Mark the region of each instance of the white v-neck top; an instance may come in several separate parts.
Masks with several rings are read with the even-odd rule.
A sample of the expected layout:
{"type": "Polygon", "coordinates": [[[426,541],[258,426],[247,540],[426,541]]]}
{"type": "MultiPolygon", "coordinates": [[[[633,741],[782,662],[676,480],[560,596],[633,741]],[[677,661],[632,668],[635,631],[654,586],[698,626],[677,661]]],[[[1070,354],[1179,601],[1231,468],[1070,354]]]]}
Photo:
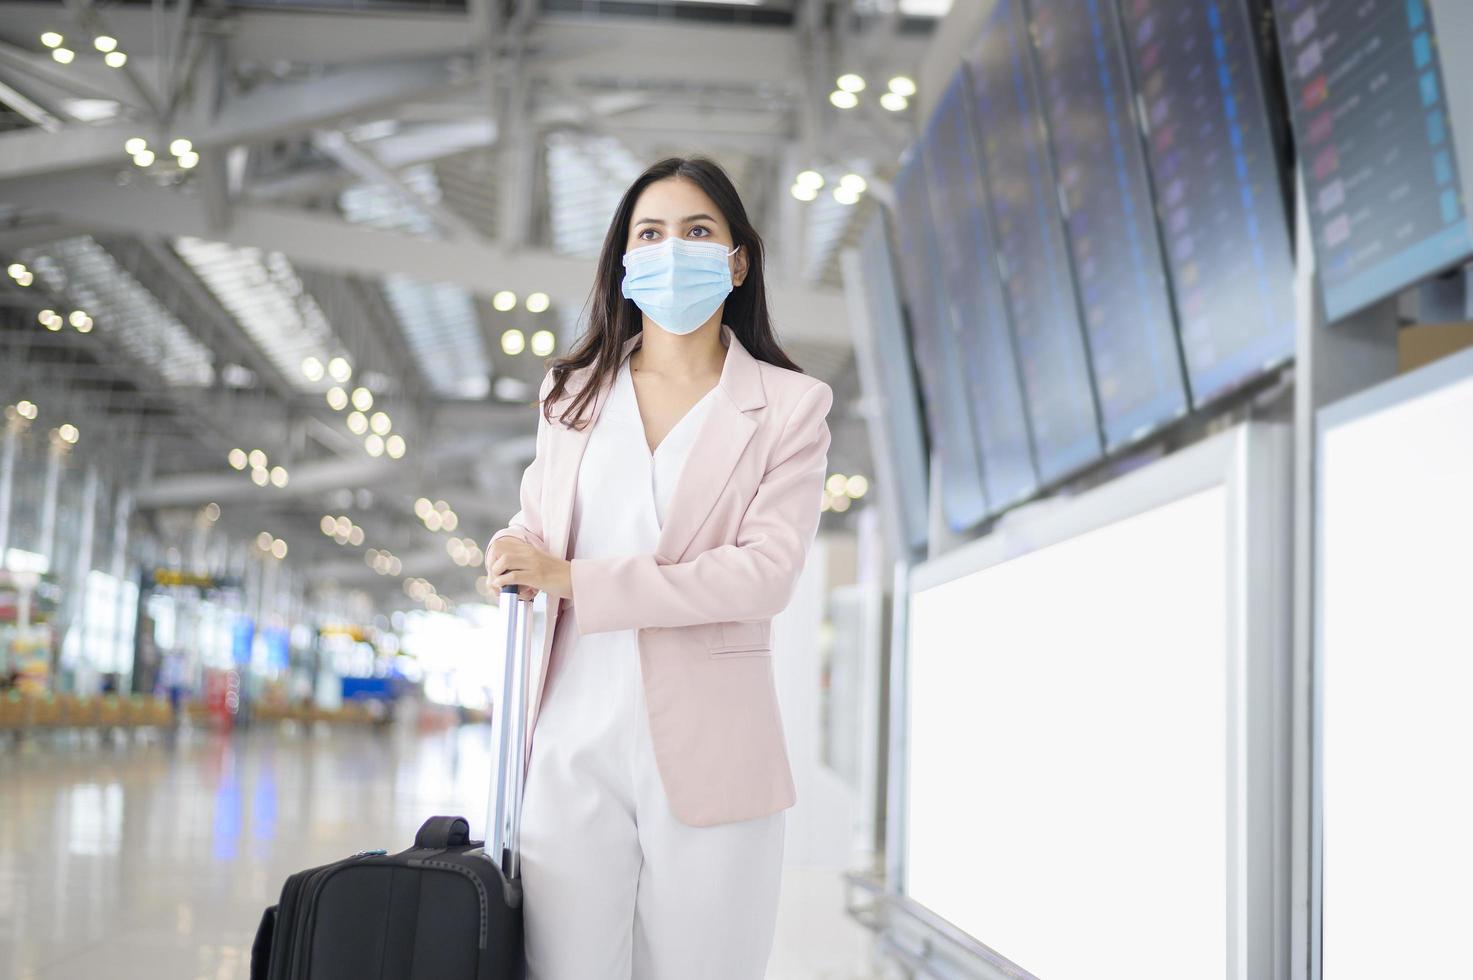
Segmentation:
{"type": "Polygon", "coordinates": [[[570,540],[571,557],[612,557],[654,551],[671,495],[717,390],[714,386],[677,421],[651,455],[648,447],[627,357],[619,369],[585,447],[578,474],[570,540]]]}

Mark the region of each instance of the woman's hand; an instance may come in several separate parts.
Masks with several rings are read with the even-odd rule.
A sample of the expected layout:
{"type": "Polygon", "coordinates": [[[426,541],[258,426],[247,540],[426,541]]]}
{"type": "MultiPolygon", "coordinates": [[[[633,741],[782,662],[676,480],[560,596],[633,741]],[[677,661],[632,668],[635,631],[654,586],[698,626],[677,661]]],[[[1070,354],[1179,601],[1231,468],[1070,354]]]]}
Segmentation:
{"type": "Polygon", "coordinates": [[[505,585],[519,585],[519,597],[530,599],[535,597],[538,591],[546,592],[551,597],[572,597],[571,563],[542,551],[512,535],[505,535],[493,541],[487,553],[487,569],[492,587],[498,591],[505,585]]]}

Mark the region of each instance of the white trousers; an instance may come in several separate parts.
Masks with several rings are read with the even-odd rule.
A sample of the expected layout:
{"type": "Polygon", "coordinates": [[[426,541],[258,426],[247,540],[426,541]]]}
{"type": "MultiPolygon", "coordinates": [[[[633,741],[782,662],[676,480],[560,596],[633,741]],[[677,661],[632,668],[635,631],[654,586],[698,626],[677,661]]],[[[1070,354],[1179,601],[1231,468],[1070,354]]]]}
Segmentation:
{"type": "Polygon", "coordinates": [[[578,635],[570,621],[555,654],[535,732],[524,793],[521,842],[527,980],[762,980],[772,945],[780,887],[786,812],[707,828],[680,823],[670,811],[653,755],[637,649],[633,631],[578,635]]]}

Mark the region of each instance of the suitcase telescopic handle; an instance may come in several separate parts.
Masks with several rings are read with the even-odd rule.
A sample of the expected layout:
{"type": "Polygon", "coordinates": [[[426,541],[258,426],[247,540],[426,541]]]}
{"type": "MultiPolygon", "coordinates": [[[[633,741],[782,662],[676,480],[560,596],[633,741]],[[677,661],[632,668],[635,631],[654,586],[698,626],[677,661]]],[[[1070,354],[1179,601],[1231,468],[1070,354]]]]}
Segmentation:
{"type": "Polygon", "coordinates": [[[532,600],[520,598],[518,585],[502,586],[500,595],[506,631],[502,698],[494,709],[498,716],[499,768],[493,792],[488,824],[491,829],[486,850],[488,857],[498,862],[504,875],[511,881],[519,875],[520,828],[526,764],[525,746],[532,633],[532,600]]]}

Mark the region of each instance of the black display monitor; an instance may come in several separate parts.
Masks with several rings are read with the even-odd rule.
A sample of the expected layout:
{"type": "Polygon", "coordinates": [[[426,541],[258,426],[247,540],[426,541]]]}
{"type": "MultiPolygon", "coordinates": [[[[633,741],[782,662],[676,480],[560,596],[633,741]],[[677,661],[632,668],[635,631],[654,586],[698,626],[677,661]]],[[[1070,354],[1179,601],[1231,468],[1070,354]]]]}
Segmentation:
{"type": "Polygon", "coordinates": [[[942,514],[952,531],[968,530],[987,516],[988,509],[968,398],[968,388],[939,266],[940,258],[927,196],[925,167],[920,146],[909,148],[894,181],[900,269],[932,446],[940,465],[939,487],[933,484],[933,492],[939,492],[942,514]]]}
{"type": "Polygon", "coordinates": [[[1120,28],[1113,0],[1029,0],[1028,9],[1042,104],[1058,179],[1066,229],[1107,447],[1114,448],[1132,442],[1187,413],[1189,402],[1171,302],[1120,28]]]}
{"type": "Polygon", "coordinates": [[[939,267],[962,361],[979,448],[989,509],[994,512],[1031,497],[1038,488],[1012,337],[987,206],[987,194],[973,129],[965,73],[959,70],[945,90],[928,122],[922,144],[939,249],[939,267]]]}
{"type": "Polygon", "coordinates": [[[1288,217],[1260,63],[1245,0],[1119,0],[1147,134],[1146,147],[1154,182],[1155,200],[1175,297],[1186,369],[1194,403],[1199,406],[1294,357],[1294,268],[1288,217]]]}
{"type": "Polygon", "coordinates": [[[1102,451],[1097,412],[1050,163],[1029,68],[1023,14],[1019,0],[997,0],[976,46],[966,54],[966,71],[1005,298],[1011,319],[1039,477],[1050,484],[1099,458],[1102,451]]]}
{"type": "Polygon", "coordinates": [[[1470,19],[1469,0],[1430,4],[1421,0],[1277,0],[1276,14],[1294,132],[1300,158],[1326,316],[1332,320],[1353,312],[1473,255],[1473,237],[1464,196],[1468,175],[1460,170],[1458,141],[1466,158],[1473,133],[1457,133],[1451,121],[1464,112],[1464,129],[1473,126],[1468,107],[1473,92],[1444,80],[1457,66],[1441,64],[1434,17],[1462,26],[1447,36],[1465,38],[1470,19]]]}

